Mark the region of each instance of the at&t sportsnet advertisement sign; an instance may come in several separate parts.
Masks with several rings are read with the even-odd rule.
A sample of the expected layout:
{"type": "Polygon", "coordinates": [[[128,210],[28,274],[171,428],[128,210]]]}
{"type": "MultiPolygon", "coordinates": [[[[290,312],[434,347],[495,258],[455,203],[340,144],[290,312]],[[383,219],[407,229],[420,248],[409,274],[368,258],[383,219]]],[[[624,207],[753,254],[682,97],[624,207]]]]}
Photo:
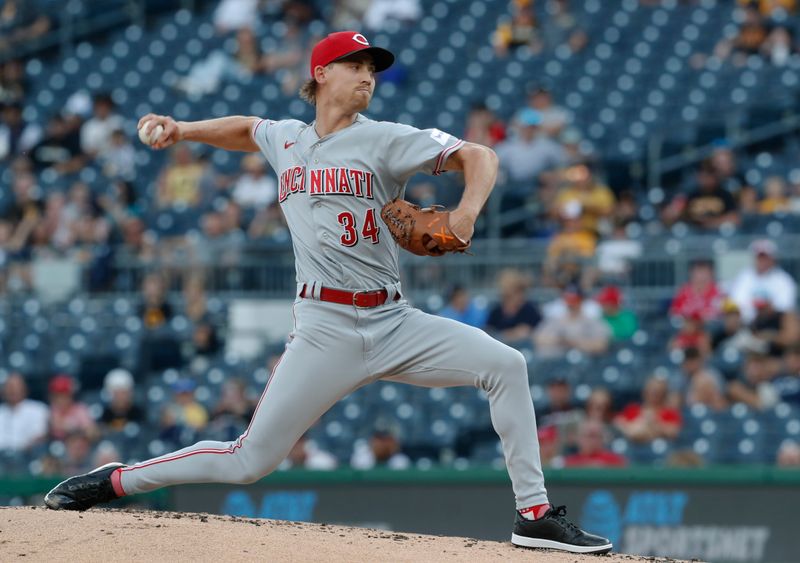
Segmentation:
{"type": "MultiPolygon", "coordinates": [[[[725,561],[738,562],[765,561],[766,548],[770,537],[770,527],[761,524],[754,518],[754,525],[723,525],[687,523],[685,519],[687,506],[692,500],[692,495],[685,491],[632,491],[621,504],[612,492],[605,490],[599,490],[589,494],[583,506],[581,526],[610,538],[620,552],[635,554],[667,556],[682,559],[700,559],[708,561],[725,561]]],[[[743,504],[745,517],[748,513],[747,504],[743,504]]],[[[695,494],[695,502],[700,502],[695,494]]]]}

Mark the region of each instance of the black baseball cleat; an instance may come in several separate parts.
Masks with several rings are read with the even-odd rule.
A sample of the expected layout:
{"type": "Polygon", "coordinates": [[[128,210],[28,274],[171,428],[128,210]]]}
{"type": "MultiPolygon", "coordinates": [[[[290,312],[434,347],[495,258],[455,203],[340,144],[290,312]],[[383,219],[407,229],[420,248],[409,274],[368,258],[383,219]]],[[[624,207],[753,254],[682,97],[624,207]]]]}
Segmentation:
{"type": "Polygon", "coordinates": [[[602,554],[610,552],[613,546],[608,539],[585,532],[566,518],[566,506],[560,506],[556,508],[552,507],[540,518],[536,520],[528,520],[517,512],[511,542],[517,546],[532,548],[542,548],[560,550],[574,553],[593,554],[602,554]]]}
{"type": "Polygon", "coordinates": [[[126,466],[121,463],[108,463],[85,474],[72,477],[60,483],[45,496],[44,502],[47,507],[54,510],[71,510],[84,511],[99,503],[104,503],[118,498],[111,481],[111,475],[115,469],[126,466]]]}

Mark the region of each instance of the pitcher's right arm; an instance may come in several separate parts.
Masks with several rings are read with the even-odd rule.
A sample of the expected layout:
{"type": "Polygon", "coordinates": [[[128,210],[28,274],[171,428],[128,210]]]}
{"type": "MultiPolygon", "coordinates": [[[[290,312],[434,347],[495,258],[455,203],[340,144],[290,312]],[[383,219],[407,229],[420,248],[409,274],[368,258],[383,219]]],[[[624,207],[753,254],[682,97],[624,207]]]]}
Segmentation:
{"type": "Polygon", "coordinates": [[[252,128],[260,118],[245,116],[233,116],[192,122],[176,121],[170,116],[147,114],[140,119],[137,127],[141,128],[145,122],[150,121],[156,122],[150,127],[151,131],[156,124],[163,126],[164,130],[157,142],[150,146],[155,149],[163,149],[182,141],[192,141],[206,144],[229,151],[259,152],[259,148],[252,136],[252,128]]]}

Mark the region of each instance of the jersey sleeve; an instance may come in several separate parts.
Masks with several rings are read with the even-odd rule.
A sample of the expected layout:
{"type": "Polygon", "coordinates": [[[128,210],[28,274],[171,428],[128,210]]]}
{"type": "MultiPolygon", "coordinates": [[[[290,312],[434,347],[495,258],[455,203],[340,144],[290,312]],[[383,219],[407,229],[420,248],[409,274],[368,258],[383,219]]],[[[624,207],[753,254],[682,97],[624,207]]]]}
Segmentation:
{"type": "Polygon", "coordinates": [[[393,124],[385,156],[385,160],[389,173],[395,178],[403,182],[416,172],[437,175],[443,172],[447,158],[463,146],[464,141],[438,129],[427,129],[421,130],[411,126],[399,124],[393,124]]]}
{"type": "Polygon", "coordinates": [[[253,124],[251,131],[251,136],[260,149],[262,154],[264,155],[272,168],[276,170],[275,160],[276,156],[275,144],[276,130],[277,132],[279,122],[267,119],[258,119],[253,124]]]}

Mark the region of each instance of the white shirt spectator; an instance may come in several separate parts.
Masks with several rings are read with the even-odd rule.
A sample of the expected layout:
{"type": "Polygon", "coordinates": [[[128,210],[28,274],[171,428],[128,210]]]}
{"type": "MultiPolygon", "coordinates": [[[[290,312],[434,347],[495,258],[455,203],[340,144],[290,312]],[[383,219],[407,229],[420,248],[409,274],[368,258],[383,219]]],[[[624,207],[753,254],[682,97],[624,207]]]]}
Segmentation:
{"type": "Polygon", "coordinates": [[[383,29],[389,20],[398,20],[402,22],[412,22],[418,20],[421,16],[422,11],[420,5],[419,0],[373,0],[364,17],[364,23],[367,28],[374,31],[383,29]]]}
{"type": "MultiPolygon", "coordinates": [[[[303,449],[305,453],[305,460],[301,468],[312,470],[325,471],[336,469],[338,463],[336,457],[332,454],[322,449],[312,440],[307,440],[303,445],[303,449]]],[[[296,467],[288,457],[278,467],[279,470],[288,470],[296,467]]]]}
{"type": "Polygon", "coordinates": [[[628,273],[630,261],[634,260],[640,257],[642,253],[642,246],[639,241],[627,239],[610,239],[602,241],[597,247],[596,252],[597,264],[598,268],[602,273],[612,275],[622,275],[628,273]]]}
{"type": "Polygon", "coordinates": [[[244,28],[255,28],[259,24],[258,9],[258,0],[222,0],[215,11],[213,17],[213,21],[216,28],[223,33],[244,28]]]}
{"type": "Polygon", "coordinates": [[[90,119],[82,126],[80,134],[80,141],[81,149],[84,153],[91,154],[102,154],[109,145],[112,133],[116,130],[123,129],[124,123],[122,117],[113,113],[104,119],[94,117],[90,119]]]}
{"type": "MultiPolygon", "coordinates": [[[[18,141],[18,145],[15,152],[20,153],[28,151],[42,139],[43,131],[41,127],[35,124],[26,124],[23,129],[18,141]]],[[[3,160],[11,156],[12,132],[8,126],[4,124],[0,124],[0,160],[3,160]]]]}
{"type": "Polygon", "coordinates": [[[46,435],[49,415],[48,407],[43,403],[36,401],[25,399],[13,406],[6,403],[0,405],[0,451],[5,450],[18,451],[25,450],[40,438],[46,435]]]}
{"type": "MultiPolygon", "coordinates": [[[[374,468],[376,464],[376,458],[369,444],[366,440],[360,439],[354,445],[354,450],[350,462],[352,468],[360,470],[366,470],[374,468]]],[[[408,469],[411,465],[411,461],[408,456],[400,452],[392,455],[386,463],[386,467],[393,470],[401,470],[408,469]]]]}
{"type": "Polygon", "coordinates": [[[263,174],[259,176],[254,176],[250,174],[244,174],[235,182],[233,190],[233,199],[241,206],[247,208],[260,208],[265,207],[277,200],[277,182],[273,177],[263,174]]]}
{"type": "Polygon", "coordinates": [[[562,166],[566,161],[566,154],[562,146],[544,134],[539,134],[531,140],[527,141],[521,137],[516,137],[501,143],[495,148],[502,168],[507,171],[511,180],[516,181],[533,181],[544,171],[562,166]]]}
{"type": "MultiPolygon", "coordinates": [[[[562,298],[558,298],[543,305],[541,309],[544,320],[558,319],[562,319],[567,316],[568,310],[567,306],[562,298]]],[[[581,304],[581,313],[584,317],[592,319],[598,319],[602,318],[602,307],[595,301],[591,299],[584,299],[581,304]]]]}
{"type": "Polygon", "coordinates": [[[776,311],[784,312],[794,310],[796,306],[797,292],[797,283],[786,271],[776,266],[760,275],[754,268],[749,268],[743,271],[735,278],[730,287],[729,295],[739,308],[744,322],[749,323],[755,316],[754,300],[768,298],[776,311]]]}

